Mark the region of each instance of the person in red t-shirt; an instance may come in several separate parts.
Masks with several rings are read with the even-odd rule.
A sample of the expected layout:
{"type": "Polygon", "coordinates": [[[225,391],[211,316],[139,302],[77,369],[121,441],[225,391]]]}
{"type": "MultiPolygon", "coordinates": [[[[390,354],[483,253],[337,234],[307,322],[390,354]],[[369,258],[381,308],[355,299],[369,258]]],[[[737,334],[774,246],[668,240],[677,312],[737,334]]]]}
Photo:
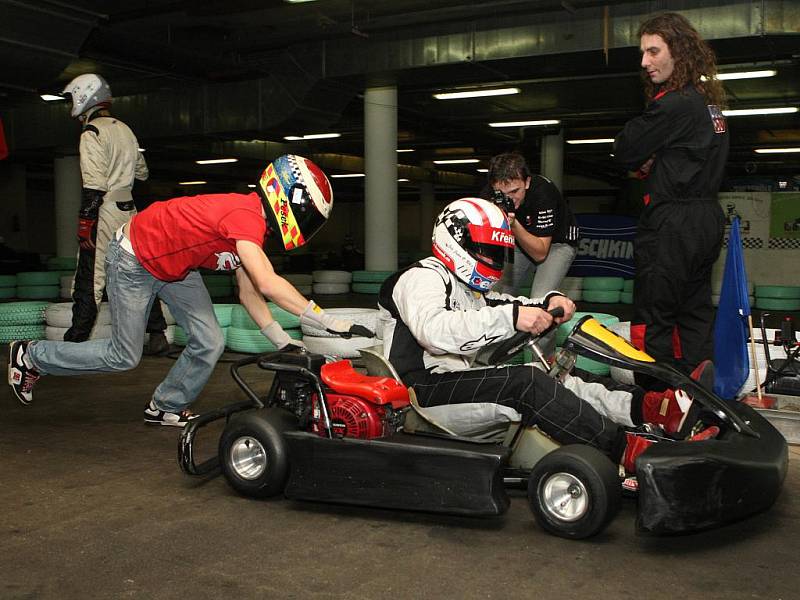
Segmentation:
{"type": "Polygon", "coordinates": [[[303,157],[285,154],[269,165],[260,177],[257,194],[217,194],[175,198],[153,204],[118,230],[108,248],[107,287],[112,318],[112,339],[76,343],[52,341],[15,341],[10,344],[9,382],[17,398],[24,404],[32,402],[32,389],[41,374],[79,375],[132,369],[140,362],[148,310],[157,297],[165,302],[178,323],[187,333],[187,345],[173,367],[156,389],[144,412],[144,422],[182,427],[194,416],[187,410],[206,383],[224,349],[224,338],[198,268],[236,272],[240,301],[267,338],[279,349],[303,343],[290,338],[270,314],[265,296],[289,312],[300,316],[301,322],[347,337],[353,335],[374,336],[367,328],[336,319],[299,293],[286,279],[276,274],[262,247],[269,232],[278,236],[287,251],[303,245],[323,226],[332,209],[333,195],[328,179],[316,165],[303,157]]]}

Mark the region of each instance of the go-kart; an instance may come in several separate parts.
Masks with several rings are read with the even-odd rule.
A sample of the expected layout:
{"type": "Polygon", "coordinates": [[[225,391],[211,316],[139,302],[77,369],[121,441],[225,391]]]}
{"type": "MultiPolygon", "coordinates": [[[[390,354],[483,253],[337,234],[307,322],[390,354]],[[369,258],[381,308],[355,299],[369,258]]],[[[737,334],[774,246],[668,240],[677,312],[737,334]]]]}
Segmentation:
{"type": "MultiPolygon", "coordinates": [[[[623,488],[638,491],[638,532],[668,534],[698,531],[740,519],[770,507],[780,492],[787,469],[788,453],[785,438],[765,419],[744,403],[727,403],[669,366],[661,365],[588,316],[580,321],[566,340],[551,374],[567,369],[581,355],[658,378],[692,395],[697,405],[695,431],[714,424],[721,430],[716,438],[691,442],[666,439],[649,447],[636,461],[635,481],[601,452],[587,445],[559,446],[536,428],[521,426],[515,411],[493,404],[422,408],[417,405],[413,390],[404,386],[379,350],[362,350],[366,373],[357,372],[350,360],[333,360],[301,350],[271,353],[242,359],[231,366],[231,375],[249,399],[198,416],[183,429],[179,446],[179,465],[188,475],[209,476],[221,470],[230,485],[243,495],[259,498],[280,495],[293,499],[475,516],[504,514],[510,504],[506,486],[526,484],[530,507],[539,526],[551,534],[579,540],[600,533],[620,509],[623,488]],[[194,443],[198,430],[219,419],[226,419],[216,455],[198,464],[194,456],[194,443]],[[249,365],[274,373],[270,389],[262,399],[240,373],[249,365]]],[[[531,336],[521,333],[495,347],[488,362],[501,363],[531,343],[531,336]]]]}

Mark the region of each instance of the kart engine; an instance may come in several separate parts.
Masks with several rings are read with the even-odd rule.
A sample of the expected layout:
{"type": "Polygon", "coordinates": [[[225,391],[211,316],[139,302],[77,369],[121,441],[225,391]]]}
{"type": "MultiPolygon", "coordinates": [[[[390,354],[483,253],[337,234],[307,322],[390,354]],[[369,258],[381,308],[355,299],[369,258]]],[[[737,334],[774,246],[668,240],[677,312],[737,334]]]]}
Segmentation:
{"type": "MultiPolygon", "coordinates": [[[[367,439],[385,436],[397,429],[391,423],[391,413],[383,407],[354,396],[335,394],[326,394],[333,432],[336,437],[351,437],[367,439]]],[[[312,430],[323,436],[326,434],[320,409],[315,396],[314,415],[312,430]]]]}

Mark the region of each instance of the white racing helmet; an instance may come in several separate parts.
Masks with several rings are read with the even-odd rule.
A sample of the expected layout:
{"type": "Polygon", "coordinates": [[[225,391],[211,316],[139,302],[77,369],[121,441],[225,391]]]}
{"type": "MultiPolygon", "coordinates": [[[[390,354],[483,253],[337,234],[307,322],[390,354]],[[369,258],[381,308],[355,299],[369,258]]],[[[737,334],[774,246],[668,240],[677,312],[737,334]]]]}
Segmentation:
{"type": "Polygon", "coordinates": [[[68,83],[62,92],[62,96],[68,96],[72,102],[71,116],[75,118],[98,106],[105,108],[110,106],[112,98],[110,87],[103,77],[96,74],[84,74],[78,76],[68,83]]]}
{"type": "Polygon", "coordinates": [[[514,247],[514,238],[505,213],[493,203],[477,198],[465,198],[449,203],[436,219],[432,237],[432,246],[433,254],[442,261],[457,278],[476,291],[483,292],[489,291],[499,280],[502,274],[506,249],[514,247]]]}

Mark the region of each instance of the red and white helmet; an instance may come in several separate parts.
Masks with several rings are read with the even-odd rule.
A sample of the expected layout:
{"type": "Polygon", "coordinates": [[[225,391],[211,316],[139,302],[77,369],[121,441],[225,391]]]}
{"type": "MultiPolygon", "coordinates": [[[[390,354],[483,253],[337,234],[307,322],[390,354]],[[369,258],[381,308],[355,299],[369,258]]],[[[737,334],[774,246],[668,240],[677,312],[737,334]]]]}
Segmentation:
{"type": "Polygon", "coordinates": [[[70,97],[72,102],[71,116],[75,118],[85,113],[92,108],[99,106],[105,108],[111,105],[112,97],[110,87],[102,76],[95,74],[84,74],[78,76],[68,83],[62,92],[62,95],[70,97]]]}
{"type": "Polygon", "coordinates": [[[321,228],[329,217],[333,207],[333,193],[329,180],[321,169],[311,161],[303,157],[289,154],[280,156],[267,166],[260,177],[257,188],[263,204],[268,224],[272,230],[280,235],[284,248],[290,250],[303,245],[321,228]]]}
{"type": "Polygon", "coordinates": [[[433,254],[442,261],[457,278],[476,291],[483,292],[489,291],[501,277],[507,248],[514,248],[514,238],[505,213],[493,203],[477,198],[463,198],[447,205],[437,218],[433,229],[432,244],[433,254]]]}

